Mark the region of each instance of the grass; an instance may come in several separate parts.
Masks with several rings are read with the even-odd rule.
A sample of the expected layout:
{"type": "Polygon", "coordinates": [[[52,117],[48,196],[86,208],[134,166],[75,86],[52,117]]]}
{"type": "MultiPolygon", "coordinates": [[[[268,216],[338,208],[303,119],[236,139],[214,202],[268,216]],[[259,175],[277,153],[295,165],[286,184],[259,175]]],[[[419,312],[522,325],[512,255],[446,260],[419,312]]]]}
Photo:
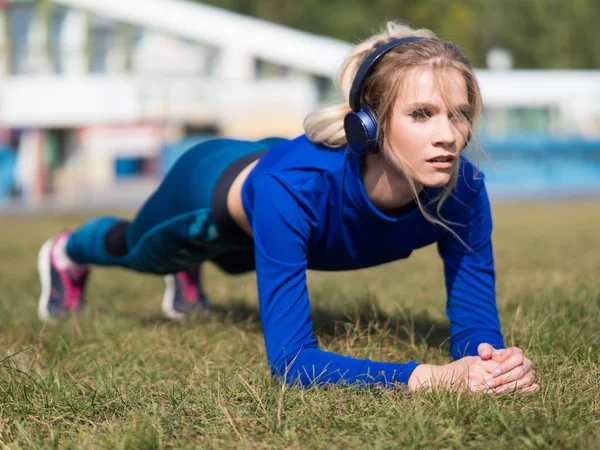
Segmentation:
{"type": "MultiPolygon", "coordinates": [[[[36,268],[37,249],[46,238],[66,227],[75,227],[85,216],[0,218],[0,443],[6,448],[350,448],[599,448],[600,440],[600,202],[591,200],[566,203],[527,203],[495,207],[495,245],[499,310],[507,344],[520,346],[533,361],[542,389],[536,396],[455,394],[443,392],[409,394],[399,390],[361,390],[349,387],[304,390],[284,388],[269,375],[258,313],[253,274],[228,278],[211,265],[206,268],[207,289],[214,302],[212,317],[194,317],[179,324],[164,320],[159,310],[163,287],[162,279],[112,268],[95,269],[88,287],[88,310],[83,316],[44,326],[35,317],[39,290],[36,268]]],[[[448,361],[448,326],[444,311],[445,297],[441,262],[433,246],[414,253],[411,259],[359,272],[309,274],[315,328],[322,347],[356,357],[395,361],[415,360],[436,363],[448,361]]]]}

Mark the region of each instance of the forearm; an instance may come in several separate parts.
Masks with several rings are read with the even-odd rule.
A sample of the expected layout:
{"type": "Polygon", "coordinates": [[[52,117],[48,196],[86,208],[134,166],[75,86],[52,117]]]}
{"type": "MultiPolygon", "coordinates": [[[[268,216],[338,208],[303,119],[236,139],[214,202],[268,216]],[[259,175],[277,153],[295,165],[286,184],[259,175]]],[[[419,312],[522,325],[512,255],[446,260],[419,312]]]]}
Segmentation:
{"type": "Polygon", "coordinates": [[[273,373],[288,384],[309,387],[313,385],[321,386],[327,384],[376,384],[386,387],[392,387],[398,383],[407,385],[412,372],[419,367],[418,363],[411,361],[404,363],[389,363],[358,359],[327,352],[314,347],[304,349],[286,358],[280,358],[271,365],[273,373]]]}
{"type": "Polygon", "coordinates": [[[502,349],[504,345],[496,302],[494,254],[491,238],[492,232],[491,212],[485,187],[482,188],[464,211],[464,216],[455,220],[459,223],[463,223],[464,227],[457,227],[455,231],[469,248],[459,242],[452,234],[445,234],[438,243],[438,250],[444,261],[444,270],[447,294],[448,298],[446,312],[450,322],[450,352],[453,359],[458,359],[464,356],[476,356],[478,344],[487,343],[502,349]]]}

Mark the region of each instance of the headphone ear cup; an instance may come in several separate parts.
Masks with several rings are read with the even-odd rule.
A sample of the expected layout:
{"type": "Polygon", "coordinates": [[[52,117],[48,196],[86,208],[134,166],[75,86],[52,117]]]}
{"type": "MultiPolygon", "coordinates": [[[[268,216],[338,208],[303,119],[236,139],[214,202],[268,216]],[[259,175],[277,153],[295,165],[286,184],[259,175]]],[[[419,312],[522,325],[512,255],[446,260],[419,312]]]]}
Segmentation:
{"type": "Polygon", "coordinates": [[[371,109],[366,105],[362,105],[361,109],[357,112],[351,111],[344,117],[344,128],[347,140],[349,145],[352,150],[360,154],[374,153],[378,151],[377,138],[377,120],[375,115],[371,109]]]}

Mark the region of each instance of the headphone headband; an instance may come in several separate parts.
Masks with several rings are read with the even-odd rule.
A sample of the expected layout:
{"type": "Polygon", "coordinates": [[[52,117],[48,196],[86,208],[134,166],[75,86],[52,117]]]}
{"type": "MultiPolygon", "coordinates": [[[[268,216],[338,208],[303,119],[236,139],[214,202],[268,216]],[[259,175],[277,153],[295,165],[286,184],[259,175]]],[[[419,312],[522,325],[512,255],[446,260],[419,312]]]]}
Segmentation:
{"type": "Polygon", "coordinates": [[[397,46],[403,44],[424,39],[426,39],[421,37],[412,36],[393,40],[379,47],[372,52],[361,65],[355,77],[350,91],[349,104],[354,112],[359,112],[361,108],[360,99],[361,91],[364,81],[372,71],[379,61],[388,51],[397,46]]]}

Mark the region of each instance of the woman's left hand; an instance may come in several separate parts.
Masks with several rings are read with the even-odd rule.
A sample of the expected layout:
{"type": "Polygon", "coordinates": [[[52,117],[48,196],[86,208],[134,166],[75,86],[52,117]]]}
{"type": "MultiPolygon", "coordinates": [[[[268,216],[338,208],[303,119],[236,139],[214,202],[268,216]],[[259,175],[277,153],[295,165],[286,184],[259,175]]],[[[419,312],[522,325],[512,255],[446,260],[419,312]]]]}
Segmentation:
{"type": "Polygon", "coordinates": [[[537,392],[540,388],[535,382],[535,373],[532,369],[532,362],[524,356],[523,351],[517,347],[496,350],[489,344],[482,343],[478,347],[478,354],[484,360],[492,360],[500,364],[492,371],[493,385],[489,386],[499,393],[501,392],[518,391],[537,392]]]}

